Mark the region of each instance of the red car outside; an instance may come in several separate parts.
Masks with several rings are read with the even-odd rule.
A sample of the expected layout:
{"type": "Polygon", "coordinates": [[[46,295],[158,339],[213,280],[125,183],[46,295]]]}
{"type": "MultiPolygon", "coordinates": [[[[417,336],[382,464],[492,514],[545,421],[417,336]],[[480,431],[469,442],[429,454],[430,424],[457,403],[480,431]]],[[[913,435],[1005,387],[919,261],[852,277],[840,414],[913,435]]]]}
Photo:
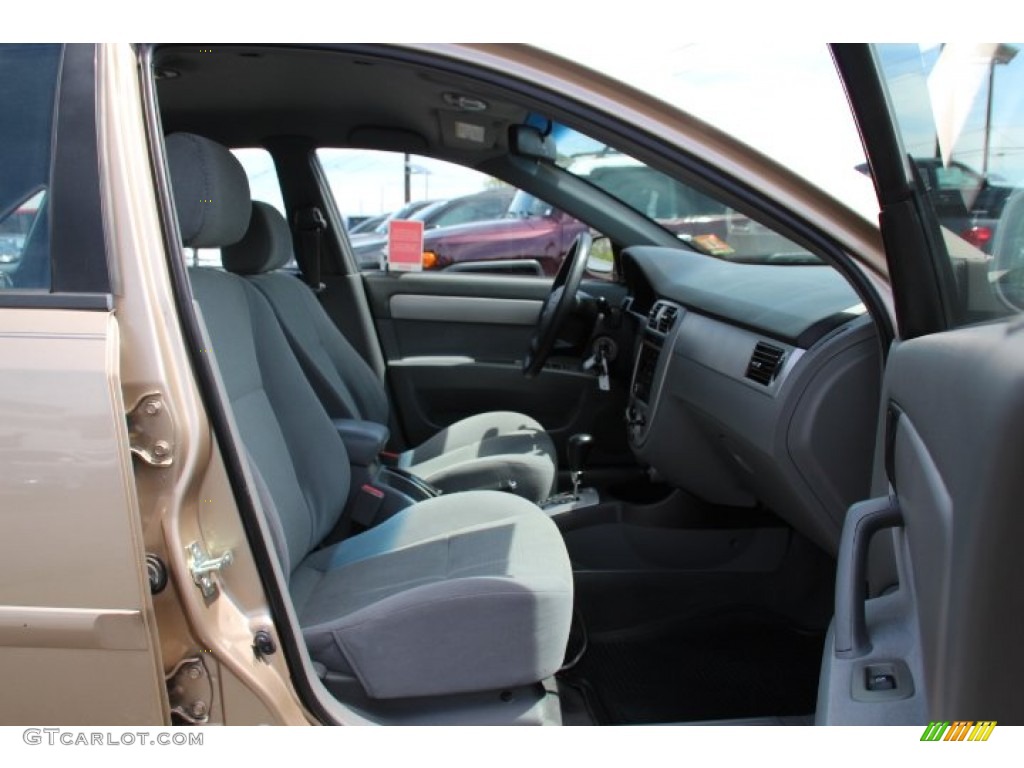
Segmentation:
{"type": "MultiPolygon", "coordinates": [[[[505,217],[430,230],[424,234],[424,269],[433,270],[457,269],[464,270],[471,264],[474,269],[482,262],[506,262],[508,271],[554,275],[575,237],[589,227],[571,216],[520,190],[514,195],[505,217]]],[[[502,266],[496,264],[490,271],[507,271],[502,266]]]]}

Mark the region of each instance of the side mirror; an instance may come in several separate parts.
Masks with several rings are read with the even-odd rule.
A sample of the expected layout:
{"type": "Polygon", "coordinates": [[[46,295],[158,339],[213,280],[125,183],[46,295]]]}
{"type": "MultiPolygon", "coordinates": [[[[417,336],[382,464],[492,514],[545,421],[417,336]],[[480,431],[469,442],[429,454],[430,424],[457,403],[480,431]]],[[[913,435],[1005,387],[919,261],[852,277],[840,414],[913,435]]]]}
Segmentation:
{"type": "Polygon", "coordinates": [[[996,232],[992,244],[992,258],[990,269],[997,289],[1005,301],[1017,309],[1024,309],[1024,191],[1018,190],[1009,196],[1003,208],[1002,214],[996,225],[996,232]]]}
{"type": "Polygon", "coordinates": [[[586,268],[587,273],[596,278],[607,280],[611,279],[615,268],[613,251],[610,239],[606,236],[596,236],[593,241],[587,261],[586,268]]]}

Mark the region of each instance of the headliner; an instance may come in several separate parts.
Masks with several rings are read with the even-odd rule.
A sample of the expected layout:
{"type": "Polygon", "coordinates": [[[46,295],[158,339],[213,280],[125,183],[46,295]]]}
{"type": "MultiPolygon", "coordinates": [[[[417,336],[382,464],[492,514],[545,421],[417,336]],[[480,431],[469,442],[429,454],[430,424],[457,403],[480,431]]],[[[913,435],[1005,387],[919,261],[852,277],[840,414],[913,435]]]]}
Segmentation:
{"type": "Polygon", "coordinates": [[[263,145],[270,137],[301,136],[310,138],[318,146],[351,147],[408,151],[476,166],[507,153],[507,126],[524,121],[528,109],[511,104],[492,89],[459,76],[388,60],[372,53],[297,47],[218,45],[200,48],[194,45],[160,47],[153,56],[158,74],[157,89],[165,132],[192,131],[234,147],[263,145]],[[445,98],[452,94],[484,100],[487,111],[471,112],[452,107],[445,98]],[[483,131],[484,142],[461,140],[454,127],[457,122],[468,123],[483,131]],[[170,71],[176,77],[159,76],[170,71]]]}

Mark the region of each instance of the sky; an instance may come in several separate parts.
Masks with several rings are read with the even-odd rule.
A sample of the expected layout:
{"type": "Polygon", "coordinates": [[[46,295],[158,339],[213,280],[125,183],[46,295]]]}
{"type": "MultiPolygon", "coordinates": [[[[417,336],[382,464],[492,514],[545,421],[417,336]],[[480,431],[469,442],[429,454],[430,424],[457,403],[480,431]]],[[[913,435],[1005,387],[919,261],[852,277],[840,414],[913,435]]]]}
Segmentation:
{"type": "Polygon", "coordinates": [[[937,144],[942,158],[964,164],[978,171],[987,170],[993,179],[1017,186],[1024,186],[1024,55],[1016,55],[1021,46],[1004,47],[1005,63],[990,64],[993,45],[955,44],[948,45],[893,45],[880,48],[880,61],[890,80],[907,151],[915,156],[935,156],[937,144]],[[985,150],[986,125],[989,139],[987,156],[985,150]]]}
{"type": "Polygon", "coordinates": [[[568,39],[547,45],[557,53],[631,84],[717,127],[785,165],[871,218],[878,210],[871,185],[853,168],[864,161],[864,154],[842,87],[825,43],[793,41],[782,44],[773,36],[735,46],[725,46],[720,38],[686,44],[651,42],[628,55],[608,57],[584,42],[568,39]]]}

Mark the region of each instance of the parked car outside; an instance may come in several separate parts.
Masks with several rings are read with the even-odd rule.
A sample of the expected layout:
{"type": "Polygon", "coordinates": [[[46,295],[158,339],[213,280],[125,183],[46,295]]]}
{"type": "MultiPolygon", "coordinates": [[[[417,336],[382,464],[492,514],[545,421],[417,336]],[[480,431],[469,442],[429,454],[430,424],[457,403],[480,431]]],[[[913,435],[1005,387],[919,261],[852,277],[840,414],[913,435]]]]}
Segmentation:
{"type": "Polygon", "coordinates": [[[381,240],[381,236],[386,235],[388,222],[393,219],[406,219],[423,209],[441,201],[433,199],[421,199],[408,202],[400,208],[383,217],[374,227],[353,233],[350,241],[354,247],[362,247],[365,243],[368,248],[381,240]]]}
{"type": "Polygon", "coordinates": [[[504,270],[520,274],[534,274],[555,275],[573,241],[580,232],[588,231],[589,227],[571,216],[519,189],[515,193],[502,216],[486,220],[429,230],[424,233],[424,269],[440,271],[455,269],[462,270],[486,269],[492,271],[504,271],[494,263],[502,262],[507,265],[504,270]]]}
{"type": "MultiPolygon", "coordinates": [[[[987,254],[991,254],[997,231],[997,227],[1007,200],[1017,189],[995,174],[984,175],[959,160],[944,164],[941,158],[913,157],[914,164],[921,176],[928,194],[934,205],[941,224],[970,244],[987,254]]],[[[856,167],[861,173],[869,174],[868,166],[863,164],[856,167]]]]}
{"type": "MultiPolygon", "coordinates": [[[[514,188],[504,185],[498,188],[445,200],[431,202],[401,216],[396,215],[388,219],[406,219],[423,221],[425,234],[437,229],[459,226],[470,223],[500,218],[504,216],[515,192],[514,188]]],[[[386,223],[378,227],[378,238],[358,238],[352,242],[354,252],[360,264],[370,269],[379,266],[385,254],[387,243],[386,223]]]]}
{"type": "Polygon", "coordinates": [[[35,225],[40,207],[45,197],[45,192],[38,192],[17,206],[15,210],[0,220],[0,288],[7,283],[9,274],[17,270],[25,245],[26,239],[31,229],[35,225]]]}
{"type": "Polygon", "coordinates": [[[516,190],[511,186],[503,184],[495,188],[445,201],[439,201],[429,206],[420,209],[407,218],[424,222],[424,231],[502,217],[506,213],[516,190]]]}
{"type": "MultiPolygon", "coordinates": [[[[374,231],[389,218],[390,214],[386,213],[368,217],[356,223],[349,226],[348,231],[350,236],[374,231]]],[[[351,217],[349,219],[351,223],[351,217]]]]}
{"type": "MultiPolygon", "coordinates": [[[[567,214],[520,190],[506,186],[500,189],[479,193],[426,207],[408,218],[424,221],[423,269],[431,271],[457,270],[466,271],[484,270],[529,275],[555,275],[575,236],[589,227],[567,214]]],[[[374,243],[360,242],[352,246],[363,269],[379,268],[386,256],[386,239],[374,243]]]]}

